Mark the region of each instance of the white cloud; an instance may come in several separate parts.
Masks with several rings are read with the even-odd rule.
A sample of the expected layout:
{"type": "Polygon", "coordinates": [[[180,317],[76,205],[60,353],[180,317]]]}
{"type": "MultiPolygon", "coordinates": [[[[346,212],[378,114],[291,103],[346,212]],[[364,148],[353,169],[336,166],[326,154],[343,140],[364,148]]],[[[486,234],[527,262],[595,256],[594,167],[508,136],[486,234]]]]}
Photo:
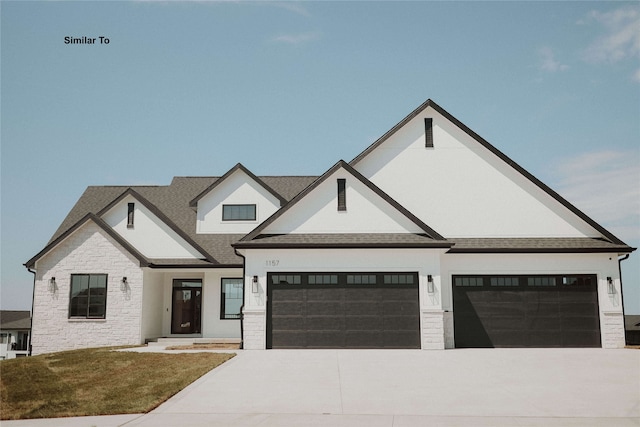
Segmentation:
{"type": "Polygon", "coordinates": [[[561,63],[555,59],[555,55],[552,49],[548,47],[543,47],[538,50],[538,54],[540,61],[539,66],[542,71],[551,72],[566,71],[570,66],[561,63]]]}
{"type": "Polygon", "coordinates": [[[574,158],[565,160],[556,164],[556,173],[558,177],[558,182],[556,186],[560,194],[588,215],[611,231],[623,240],[632,240],[640,238],[640,154],[636,151],[624,151],[607,150],[595,152],[584,153],[574,158]]]}
{"type": "Polygon", "coordinates": [[[309,17],[311,14],[306,8],[302,6],[301,2],[293,1],[286,1],[284,2],[266,2],[262,3],[287,10],[303,16],[309,17]]]}
{"type": "Polygon", "coordinates": [[[307,33],[289,34],[282,34],[271,39],[272,42],[283,43],[293,45],[299,45],[318,40],[320,37],[320,33],[314,32],[305,32],[307,33]]]}
{"type": "MultiPolygon", "coordinates": [[[[592,11],[589,15],[589,21],[598,23],[603,29],[603,34],[591,43],[585,51],[583,56],[586,61],[597,63],[614,63],[625,59],[640,58],[640,8],[633,6],[626,6],[604,13],[596,11],[592,11]]],[[[640,82],[640,69],[637,69],[633,76],[633,79],[640,82]]]]}

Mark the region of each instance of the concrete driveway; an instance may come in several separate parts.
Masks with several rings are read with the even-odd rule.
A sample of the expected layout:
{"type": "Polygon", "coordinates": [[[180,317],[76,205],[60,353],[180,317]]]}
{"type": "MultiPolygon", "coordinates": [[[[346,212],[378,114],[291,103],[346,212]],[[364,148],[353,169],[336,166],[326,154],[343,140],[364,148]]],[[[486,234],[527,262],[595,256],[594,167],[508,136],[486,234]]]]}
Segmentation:
{"type": "Polygon", "coordinates": [[[441,351],[397,350],[300,350],[240,351],[236,357],[200,379],[151,413],[117,420],[111,417],[91,417],[91,426],[121,425],[143,427],[174,426],[358,426],[377,427],[458,426],[640,426],[640,350],[566,349],[470,349],[441,351]]]}

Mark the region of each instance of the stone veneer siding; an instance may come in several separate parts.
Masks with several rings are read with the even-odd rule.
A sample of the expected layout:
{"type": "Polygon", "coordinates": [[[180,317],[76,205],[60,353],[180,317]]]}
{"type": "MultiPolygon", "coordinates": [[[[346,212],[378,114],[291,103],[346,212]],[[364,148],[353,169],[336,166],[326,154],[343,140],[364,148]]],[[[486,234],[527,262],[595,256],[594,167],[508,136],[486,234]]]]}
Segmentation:
{"type": "Polygon", "coordinates": [[[625,340],[624,317],[622,312],[604,312],[602,324],[603,330],[601,334],[602,338],[602,347],[607,349],[618,348],[625,348],[625,340]]]}
{"type": "Polygon", "coordinates": [[[141,344],[141,317],[143,273],[138,261],[93,222],[88,222],[77,230],[50,252],[36,262],[36,272],[32,333],[32,349],[34,355],[58,351],[82,348],[117,345],[141,344]],[[108,274],[106,309],[105,319],[68,319],[71,274],[108,274]],[[57,291],[52,294],[47,287],[50,277],[56,277],[57,291]],[[127,276],[128,290],[121,290],[121,279],[127,276]]]}
{"type": "Polygon", "coordinates": [[[430,311],[422,310],[422,349],[445,349],[445,337],[446,327],[445,322],[447,313],[442,310],[428,310],[430,311]]]}
{"type": "Polygon", "coordinates": [[[266,349],[266,314],[264,310],[257,310],[245,309],[243,312],[243,348],[251,350],[254,349],[266,349]]]}

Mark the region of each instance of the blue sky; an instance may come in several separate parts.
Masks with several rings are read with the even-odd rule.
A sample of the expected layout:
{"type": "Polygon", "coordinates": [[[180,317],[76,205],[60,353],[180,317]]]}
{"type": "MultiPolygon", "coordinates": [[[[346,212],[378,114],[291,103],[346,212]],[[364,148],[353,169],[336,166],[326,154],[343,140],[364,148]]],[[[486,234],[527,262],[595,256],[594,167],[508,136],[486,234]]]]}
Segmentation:
{"type": "MultiPolygon", "coordinates": [[[[429,97],[631,246],[640,246],[640,3],[634,2],[158,2],[1,2],[1,32],[1,308],[30,309],[33,276],[21,265],[42,249],[87,185],[169,184],[173,176],[219,176],[240,161],[257,175],[320,175],[340,159],[350,160],[429,97]],[[63,37],[108,37],[110,44],[66,45],[63,37]]],[[[640,314],[640,263],[636,252],[622,264],[626,312],[640,314]]]]}

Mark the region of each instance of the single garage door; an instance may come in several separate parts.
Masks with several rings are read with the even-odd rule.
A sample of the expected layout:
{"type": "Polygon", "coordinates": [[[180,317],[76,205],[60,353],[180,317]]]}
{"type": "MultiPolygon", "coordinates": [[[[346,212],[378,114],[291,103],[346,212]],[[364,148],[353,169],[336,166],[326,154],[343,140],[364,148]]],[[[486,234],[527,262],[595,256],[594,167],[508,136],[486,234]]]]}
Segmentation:
{"type": "Polygon", "coordinates": [[[456,347],[600,347],[600,331],[596,275],[547,276],[453,276],[454,334],[456,347]]]}
{"type": "Polygon", "coordinates": [[[267,304],[267,348],[420,348],[418,273],[269,273],[268,277],[267,304]]]}

